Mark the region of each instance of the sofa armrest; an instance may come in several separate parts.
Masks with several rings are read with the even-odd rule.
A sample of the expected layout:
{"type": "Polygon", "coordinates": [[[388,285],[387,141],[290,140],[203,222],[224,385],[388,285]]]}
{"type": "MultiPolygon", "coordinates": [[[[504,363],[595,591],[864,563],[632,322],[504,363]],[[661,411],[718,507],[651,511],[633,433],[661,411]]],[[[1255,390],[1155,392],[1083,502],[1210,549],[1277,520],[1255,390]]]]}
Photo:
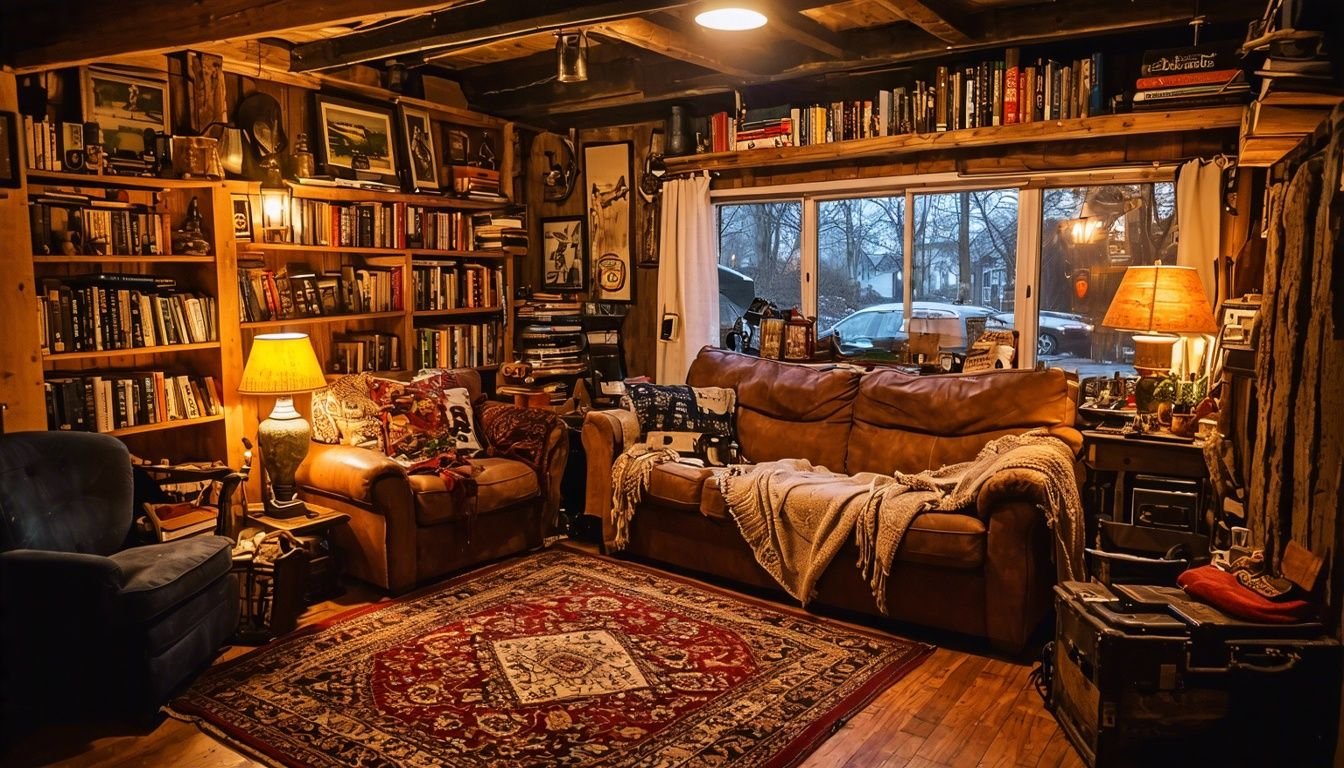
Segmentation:
{"type": "Polygon", "coordinates": [[[375,497],[374,488],[380,482],[386,480],[398,481],[408,485],[405,468],[393,460],[375,451],[353,446],[312,443],[308,455],[297,470],[296,480],[299,485],[325,495],[343,499],[362,506],[372,506],[375,497]]]}
{"type": "Polygon", "coordinates": [[[602,520],[603,544],[610,548],[615,539],[615,531],[612,519],[612,485],[611,470],[616,457],[637,440],[639,435],[638,423],[634,414],[623,409],[591,411],[585,416],[581,437],[587,459],[585,512],[602,520]]]}
{"type": "Polygon", "coordinates": [[[0,553],[0,603],[7,613],[14,610],[14,617],[26,616],[25,623],[37,616],[69,615],[77,620],[108,615],[124,582],[124,575],[119,565],[109,557],[90,554],[28,549],[19,549],[0,553]]]}

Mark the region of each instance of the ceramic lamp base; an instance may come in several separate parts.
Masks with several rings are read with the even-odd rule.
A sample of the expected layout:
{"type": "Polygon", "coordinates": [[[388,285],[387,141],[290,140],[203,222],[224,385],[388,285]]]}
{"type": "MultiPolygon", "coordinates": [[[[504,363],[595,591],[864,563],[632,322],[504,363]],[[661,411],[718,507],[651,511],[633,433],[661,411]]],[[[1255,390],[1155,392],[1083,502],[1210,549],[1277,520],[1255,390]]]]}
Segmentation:
{"type": "Polygon", "coordinates": [[[275,517],[294,517],[304,515],[307,511],[302,501],[296,497],[295,473],[308,452],[311,435],[310,425],[294,407],[292,396],[281,396],[276,399],[275,408],[268,417],[258,425],[258,443],[262,453],[262,463],[269,486],[263,492],[265,513],[275,517]]]}

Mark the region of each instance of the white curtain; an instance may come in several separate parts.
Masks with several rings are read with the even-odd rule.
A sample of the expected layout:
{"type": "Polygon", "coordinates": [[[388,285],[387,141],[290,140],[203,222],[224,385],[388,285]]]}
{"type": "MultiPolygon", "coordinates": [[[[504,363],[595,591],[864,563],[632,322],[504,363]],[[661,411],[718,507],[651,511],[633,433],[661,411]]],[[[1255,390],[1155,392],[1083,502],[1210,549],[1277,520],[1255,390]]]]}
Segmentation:
{"type": "Polygon", "coordinates": [[[664,340],[660,332],[657,343],[656,382],[663,384],[683,384],[691,362],[704,345],[718,345],[719,316],[714,214],[710,199],[710,179],[706,174],[668,181],[663,185],[659,237],[658,296],[657,317],[659,331],[666,316],[676,315],[676,329],[672,339],[664,340]]]}
{"type": "MultiPolygon", "coordinates": [[[[1177,237],[1177,265],[1193,267],[1197,270],[1211,306],[1216,308],[1228,289],[1219,280],[1222,191],[1222,174],[1228,160],[1220,157],[1212,160],[1192,160],[1182,165],[1177,176],[1176,197],[1177,237]]],[[[1192,372],[1207,374],[1209,361],[1203,357],[1212,338],[1186,334],[1173,348],[1172,369],[1184,374],[1192,372]]]]}

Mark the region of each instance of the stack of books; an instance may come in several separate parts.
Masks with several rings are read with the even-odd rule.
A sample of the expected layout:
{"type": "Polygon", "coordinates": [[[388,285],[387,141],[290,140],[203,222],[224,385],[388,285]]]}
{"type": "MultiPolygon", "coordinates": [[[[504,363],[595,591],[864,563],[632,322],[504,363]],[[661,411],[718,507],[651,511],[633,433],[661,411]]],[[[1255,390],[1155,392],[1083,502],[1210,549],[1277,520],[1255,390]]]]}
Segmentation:
{"type": "MultiPolygon", "coordinates": [[[[537,292],[517,307],[516,315],[519,326],[517,349],[517,360],[531,365],[533,382],[552,378],[584,375],[590,370],[584,342],[582,318],[582,303],[573,295],[561,293],[537,292]]],[[[567,390],[553,387],[550,391],[553,401],[562,402],[567,395],[567,390]]]]}
{"type": "Polygon", "coordinates": [[[1246,103],[1251,89],[1231,51],[1215,47],[1201,46],[1197,47],[1145,51],[1139,77],[1135,83],[1134,110],[1149,110],[1172,109],[1246,103]]]}
{"type": "Polygon", "coordinates": [[[472,216],[475,246],[479,250],[501,250],[513,255],[524,256],[528,254],[529,238],[522,216],[513,214],[479,213],[472,216]]]}
{"type": "Polygon", "coordinates": [[[788,105],[759,109],[747,109],[741,123],[735,131],[733,148],[738,151],[770,147],[795,146],[794,137],[796,133],[794,126],[793,110],[788,105]]]}
{"type": "Polygon", "coordinates": [[[453,165],[450,169],[453,192],[461,197],[490,202],[508,202],[507,198],[503,196],[499,171],[475,166],[453,165]]]}

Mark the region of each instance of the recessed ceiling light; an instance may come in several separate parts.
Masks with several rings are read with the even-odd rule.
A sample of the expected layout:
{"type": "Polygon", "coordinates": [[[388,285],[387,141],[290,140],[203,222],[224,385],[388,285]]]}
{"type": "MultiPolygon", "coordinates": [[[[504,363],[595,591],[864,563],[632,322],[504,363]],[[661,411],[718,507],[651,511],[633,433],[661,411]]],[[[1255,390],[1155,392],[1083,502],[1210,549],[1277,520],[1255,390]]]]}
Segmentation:
{"type": "Polygon", "coordinates": [[[743,31],[763,27],[767,22],[766,16],[758,11],[743,7],[727,6],[708,9],[696,15],[695,20],[701,26],[712,29],[726,31],[743,31]]]}

